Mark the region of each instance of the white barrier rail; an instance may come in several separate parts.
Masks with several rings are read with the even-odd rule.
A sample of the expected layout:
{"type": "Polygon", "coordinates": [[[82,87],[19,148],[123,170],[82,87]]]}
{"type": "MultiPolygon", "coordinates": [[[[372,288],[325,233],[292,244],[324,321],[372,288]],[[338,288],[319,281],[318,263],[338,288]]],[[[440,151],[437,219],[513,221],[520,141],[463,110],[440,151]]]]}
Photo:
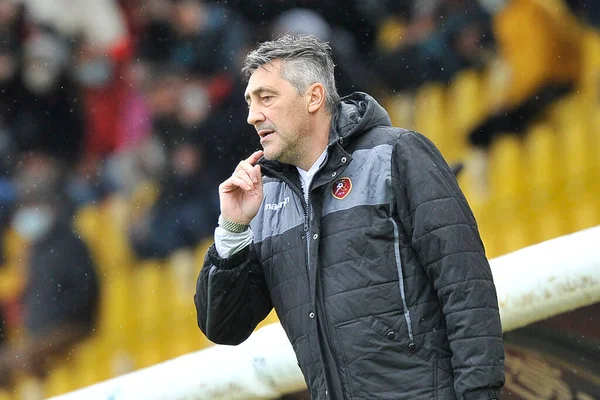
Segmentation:
{"type": "MultiPolygon", "coordinates": [[[[216,346],[171,360],[63,395],[53,398],[55,400],[135,400],[140,399],[189,400],[193,399],[204,400],[271,399],[305,388],[303,377],[297,365],[295,355],[283,330],[279,324],[271,324],[257,331],[244,343],[236,347],[216,346]]],[[[498,294],[503,328],[506,332],[558,314],[588,305],[600,302],[600,226],[528,247],[490,261],[498,294]]]]}

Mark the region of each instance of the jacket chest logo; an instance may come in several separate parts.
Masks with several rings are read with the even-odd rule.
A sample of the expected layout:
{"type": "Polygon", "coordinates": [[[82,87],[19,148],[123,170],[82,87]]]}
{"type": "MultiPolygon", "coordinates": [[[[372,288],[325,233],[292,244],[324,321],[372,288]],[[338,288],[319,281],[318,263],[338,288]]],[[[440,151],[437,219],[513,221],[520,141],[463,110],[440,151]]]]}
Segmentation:
{"type": "Polygon", "coordinates": [[[341,200],[345,198],[350,192],[352,188],[352,183],[350,178],[346,177],[339,179],[333,183],[332,190],[332,194],[335,199],[341,200]]]}
{"type": "Polygon", "coordinates": [[[263,206],[265,211],[270,210],[274,211],[279,210],[283,208],[290,202],[290,198],[286,196],[283,200],[277,203],[267,203],[263,206]]]}

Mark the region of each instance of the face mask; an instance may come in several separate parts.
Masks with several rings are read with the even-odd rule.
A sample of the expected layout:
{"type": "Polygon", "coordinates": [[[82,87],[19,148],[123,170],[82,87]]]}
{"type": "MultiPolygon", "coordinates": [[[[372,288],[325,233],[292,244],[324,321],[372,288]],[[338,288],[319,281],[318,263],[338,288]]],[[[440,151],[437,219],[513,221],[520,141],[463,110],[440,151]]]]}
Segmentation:
{"type": "Polygon", "coordinates": [[[184,124],[190,126],[198,124],[204,120],[208,113],[209,109],[209,99],[207,91],[203,88],[199,87],[188,87],[183,90],[180,99],[180,118],[184,124]]]}
{"type": "Polygon", "coordinates": [[[34,67],[30,66],[24,69],[23,74],[23,83],[31,92],[38,95],[46,93],[52,89],[56,81],[56,74],[49,68],[41,66],[34,67]]]}
{"type": "Polygon", "coordinates": [[[13,217],[12,222],[12,226],[19,235],[27,241],[34,242],[43,237],[50,229],[53,223],[53,214],[49,207],[45,206],[36,207],[34,206],[28,206],[18,210],[13,217]]]}
{"type": "Polygon", "coordinates": [[[85,86],[98,88],[106,86],[110,81],[112,77],[112,64],[107,58],[97,58],[80,64],[75,71],[75,75],[78,81],[85,86]]]}

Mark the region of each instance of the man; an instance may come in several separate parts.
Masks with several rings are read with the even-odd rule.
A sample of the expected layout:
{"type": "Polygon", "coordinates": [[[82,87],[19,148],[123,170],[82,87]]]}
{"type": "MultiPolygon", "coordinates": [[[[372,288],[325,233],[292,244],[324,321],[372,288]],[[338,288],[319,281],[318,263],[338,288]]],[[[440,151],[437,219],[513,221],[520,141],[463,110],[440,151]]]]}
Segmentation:
{"type": "Polygon", "coordinates": [[[263,149],[238,164],[233,175],[219,186],[221,213],[214,244],[209,250],[198,280],[195,301],[199,326],[211,341],[235,346],[245,340],[274,306],[294,349],[313,399],[497,399],[504,381],[502,333],[494,284],[474,218],[447,164],[431,142],[418,133],[392,127],[386,111],[368,94],[355,93],[340,100],[336,92],[329,46],[310,36],[286,37],[262,44],[246,57],[242,73],[249,79],[245,95],[249,106],[248,122],[257,129],[263,149]]]}

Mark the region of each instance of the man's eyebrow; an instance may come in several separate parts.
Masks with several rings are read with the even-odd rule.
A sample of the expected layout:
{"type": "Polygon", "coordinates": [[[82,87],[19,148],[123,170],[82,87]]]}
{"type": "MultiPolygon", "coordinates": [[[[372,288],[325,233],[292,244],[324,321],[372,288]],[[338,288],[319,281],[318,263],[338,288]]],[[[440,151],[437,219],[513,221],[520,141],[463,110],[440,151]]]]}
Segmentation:
{"type": "MultiPolygon", "coordinates": [[[[260,86],[251,91],[251,94],[257,96],[263,93],[268,93],[277,94],[277,90],[268,87],[260,86]]],[[[245,98],[246,102],[249,102],[251,97],[249,93],[245,93],[245,98]]]]}

